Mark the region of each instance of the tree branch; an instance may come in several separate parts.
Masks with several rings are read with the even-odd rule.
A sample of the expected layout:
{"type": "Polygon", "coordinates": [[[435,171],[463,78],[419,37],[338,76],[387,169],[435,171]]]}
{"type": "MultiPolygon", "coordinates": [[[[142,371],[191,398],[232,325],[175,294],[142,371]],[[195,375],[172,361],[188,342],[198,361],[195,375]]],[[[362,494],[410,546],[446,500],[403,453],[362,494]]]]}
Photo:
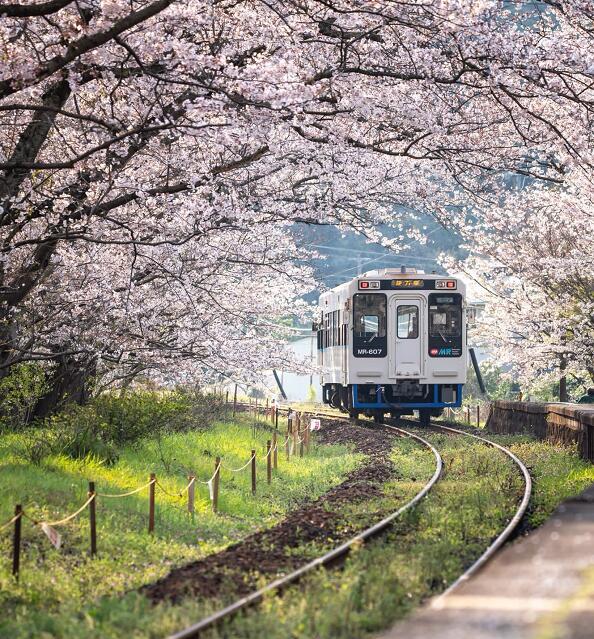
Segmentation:
{"type": "Polygon", "coordinates": [[[70,44],[64,54],[56,56],[40,67],[30,80],[16,85],[10,80],[0,81],[0,99],[36,84],[60,70],[82,55],[105,44],[120,34],[158,14],[169,6],[175,0],[158,0],[142,9],[132,13],[117,22],[105,31],[82,37],[70,44]]]}
{"type": "Polygon", "coordinates": [[[50,0],[44,3],[23,5],[24,4],[0,4],[0,16],[23,18],[24,17],[33,17],[49,15],[59,11],[73,2],[73,0],[50,0]]]}

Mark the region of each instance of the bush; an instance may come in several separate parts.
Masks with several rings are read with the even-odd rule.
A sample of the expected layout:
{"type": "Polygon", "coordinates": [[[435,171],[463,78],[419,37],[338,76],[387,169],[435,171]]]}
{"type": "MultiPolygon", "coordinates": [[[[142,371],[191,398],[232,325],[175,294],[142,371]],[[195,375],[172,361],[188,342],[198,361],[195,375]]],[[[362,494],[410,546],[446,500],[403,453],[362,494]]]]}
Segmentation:
{"type": "Polygon", "coordinates": [[[38,427],[26,429],[19,437],[16,449],[18,454],[25,460],[30,463],[36,465],[40,465],[46,457],[56,454],[59,454],[62,450],[63,444],[59,433],[49,428],[38,427]]]}
{"type": "Polygon", "coordinates": [[[137,442],[146,437],[156,437],[168,432],[179,432],[195,429],[205,429],[223,414],[224,404],[218,397],[180,390],[171,393],[147,392],[133,392],[119,396],[111,394],[100,395],[85,406],[70,405],[63,411],[25,430],[21,442],[21,456],[32,463],[39,464],[48,456],[62,453],[74,458],[83,458],[91,455],[110,465],[118,460],[118,447],[137,442]]]}
{"type": "Polygon", "coordinates": [[[144,437],[164,432],[179,432],[199,428],[206,428],[222,415],[224,407],[222,400],[215,396],[184,390],[177,390],[173,392],[159,392],[137,391],[123,395],[105,394],[93,400],[90,405],[95,411],[105,430],[109,440],[118,445],[134,442],[144,437]]]}
{"type": "Polygon", "coordinates": [[[22,363],[12,367],[9,374],[0,380],[0,430],[20,430],[28,424],[31,413],[40,398],[47,391],[46,376],[43,366],[33,363],[22,363]]]}

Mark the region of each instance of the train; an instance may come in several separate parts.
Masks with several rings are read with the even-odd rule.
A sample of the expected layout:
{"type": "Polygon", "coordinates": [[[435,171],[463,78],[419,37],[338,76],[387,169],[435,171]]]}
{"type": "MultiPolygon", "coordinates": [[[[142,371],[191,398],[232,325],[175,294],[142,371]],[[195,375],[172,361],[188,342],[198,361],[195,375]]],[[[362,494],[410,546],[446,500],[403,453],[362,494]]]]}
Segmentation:
{"type": "Polygon", "coordinates": [[[467,371],[466,285],[459,278],[426,273],[413,268],[403,267],[399,269],[380,269],[367,272],[322,294],[319,299],[319,317],[314,326],[317,337],[317,361],[322,371],[321,379],[323,403],[351,415],[354,420],[362,414],[381,422],[385,416],[396,417],[417,413],[421,424],[427,425],[445,409],[461,406],[467,371]]]}

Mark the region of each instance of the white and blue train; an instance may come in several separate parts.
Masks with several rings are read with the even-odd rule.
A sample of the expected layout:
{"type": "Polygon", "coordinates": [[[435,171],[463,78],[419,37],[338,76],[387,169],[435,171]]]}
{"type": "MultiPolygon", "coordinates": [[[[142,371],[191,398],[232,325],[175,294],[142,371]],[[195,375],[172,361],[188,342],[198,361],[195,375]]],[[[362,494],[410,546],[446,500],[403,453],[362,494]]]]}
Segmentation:
{"type": "Polygon", "coordinates": [[[403,267],[399,270],[382,269],[366,273],[321,295],[319,303],[321,316],[317,329],[318,363],[322,368],[323,402],[348,413],[353,419],[363,413],[379,422],[387,414],[394,417],[413,414],[417,410],[422,424],[428,424],[432,416],[439,416],[445,407],[460,407],[467,371],[466,304],[464,283],[456,278],[434,275],[403,267]]]}

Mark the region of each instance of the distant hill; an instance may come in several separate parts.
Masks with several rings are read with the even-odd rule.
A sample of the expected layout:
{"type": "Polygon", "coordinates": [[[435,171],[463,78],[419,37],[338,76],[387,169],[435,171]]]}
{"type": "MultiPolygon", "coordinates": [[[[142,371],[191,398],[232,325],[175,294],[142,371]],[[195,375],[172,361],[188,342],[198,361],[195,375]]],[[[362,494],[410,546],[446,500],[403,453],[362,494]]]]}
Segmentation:
{"type": "MultiPolygon", "coordinates": [[[[459,246],[460,240],[455,234],[443,228],[431,219],[410,223],[419,229],[426,228],[423,232],[427,240],[424,244],[414,240],[406,240],[402,250],[397,253],[388,250],[374,243],[368,243],[365,238],[353,232],[347,232],[343,235],[339,230],[333,227],[316,226],[302,227],[295,231],[299,243],[318,251],[326,259],[317,259],[312,262],[318,280],[325,286],[331,288],[351,279],[360,273],[378,268],[397,268],[401,266],[414,267],[429,272],[445,273],[437,261],[437,256],[444,251],[458,257],[463,257],[464,253],[459,246]]],[[[395,237],[394,231],[390,229],[382,229],[387,237],[395,237]]],[[[307,298],[313,300],[317,298],[319,291],[309,294],[307,298]]]]}

